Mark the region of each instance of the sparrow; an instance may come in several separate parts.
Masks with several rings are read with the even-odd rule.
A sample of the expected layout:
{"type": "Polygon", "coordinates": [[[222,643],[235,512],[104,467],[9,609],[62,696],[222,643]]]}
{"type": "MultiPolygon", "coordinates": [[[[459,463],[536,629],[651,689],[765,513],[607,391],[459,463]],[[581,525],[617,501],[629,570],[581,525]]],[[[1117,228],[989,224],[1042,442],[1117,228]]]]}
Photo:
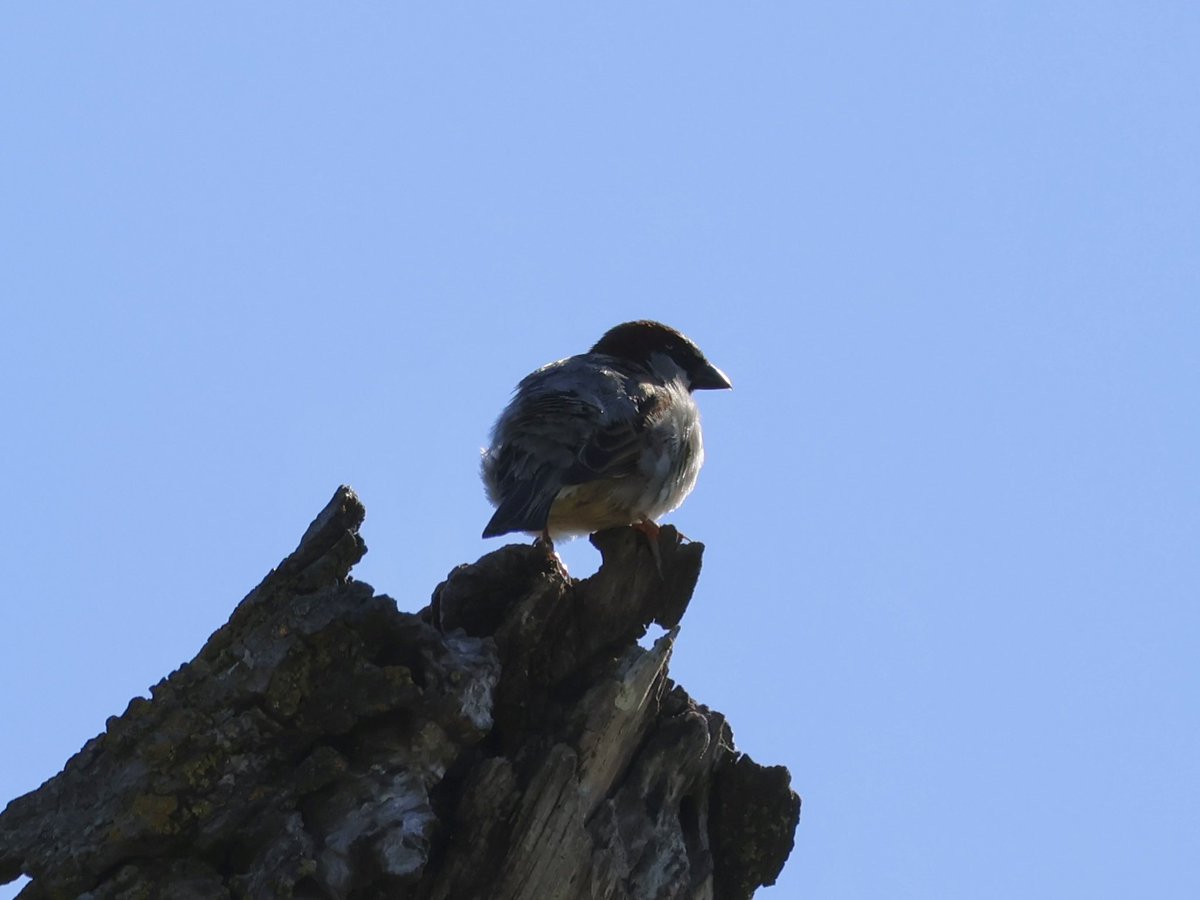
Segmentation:
{"type": "Polygon", "coordinates": [[[524,378],[492,428],[490,446],[482,451],[481,472],[488,498],[497,509],[483,531],[484,538],[515,532],[533,533],[552,548],[554,538],[586,534],[614,526],[633,525],[645,532],[657,557],[657,520],[678,507],[694,488],[704,457],[698,409],[692,395],[695,390],[731,389],[731,381],[682,333],[657,321],[641,320],[616,325],[587,352],[544,365],[524,378]]]}

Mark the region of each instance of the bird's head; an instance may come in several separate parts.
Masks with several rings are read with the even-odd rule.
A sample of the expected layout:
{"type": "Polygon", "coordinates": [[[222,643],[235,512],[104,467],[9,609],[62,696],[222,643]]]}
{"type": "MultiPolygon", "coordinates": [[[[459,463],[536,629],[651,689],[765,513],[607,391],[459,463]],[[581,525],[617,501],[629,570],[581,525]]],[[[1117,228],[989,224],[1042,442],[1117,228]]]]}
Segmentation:
{"type": "Polygon", "coordinates": [[[679,331],[656,321],[640,320],[621,324],[612,328],[591,348],[591,352],[628,359],[656,370],[676,367],[686,379],[689,390],[708,389],[732,389],[732,384],[724,373],[709,362],[697,346],[679,331]]]}

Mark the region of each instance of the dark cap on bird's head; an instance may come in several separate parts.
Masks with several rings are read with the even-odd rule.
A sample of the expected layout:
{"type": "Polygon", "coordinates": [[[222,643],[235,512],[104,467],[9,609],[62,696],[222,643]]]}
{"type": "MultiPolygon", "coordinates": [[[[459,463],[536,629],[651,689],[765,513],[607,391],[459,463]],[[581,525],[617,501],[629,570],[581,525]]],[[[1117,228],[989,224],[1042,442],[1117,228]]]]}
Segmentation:
{"type": "Polygon", "coordinates": [[[638,320],[617,325],[611,329],[592,347],[590,352],[609,355],[648,365],[655,354],[662,354],[670,358],[687,374],[691,390],[704,389],[732,389],[732,384],[724,373],[709,362],[697,346],[679,331],[661,323],[650,320],[638,320]]]}

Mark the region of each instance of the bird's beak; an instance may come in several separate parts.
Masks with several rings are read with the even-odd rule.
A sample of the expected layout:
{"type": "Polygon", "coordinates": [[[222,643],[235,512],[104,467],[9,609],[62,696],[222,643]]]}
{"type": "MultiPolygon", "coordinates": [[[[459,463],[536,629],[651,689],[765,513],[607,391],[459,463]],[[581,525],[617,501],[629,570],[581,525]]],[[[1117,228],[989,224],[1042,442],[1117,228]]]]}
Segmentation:
{"type": "Polygon", "coordinates": [[[710,363],[706,363],[702,368],[698,370],[690,380],[691,390],[716,389],[732,389],[732,384],[726,375],[719,369],[710,363]]]}

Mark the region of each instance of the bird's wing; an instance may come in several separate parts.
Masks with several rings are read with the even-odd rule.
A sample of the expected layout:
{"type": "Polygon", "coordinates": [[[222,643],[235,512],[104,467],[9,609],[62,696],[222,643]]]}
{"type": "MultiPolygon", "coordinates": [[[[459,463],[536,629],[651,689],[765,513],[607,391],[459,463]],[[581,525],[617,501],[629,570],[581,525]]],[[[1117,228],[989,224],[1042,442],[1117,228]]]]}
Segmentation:
{"type": "Polygon", "coordinates": [[[539,531],[545,527],[551,507],[561,487],[572,482],[566,479],[577,463],[577,456],[595,430],[600,410],[573,391],[543,390],[536,393],[520,395],[497,426],[493,448],[489,451],[498,501],[496,510],[484,531],[484,538],[514,531],[539,531]]]}
{"type": "Polygon", "coordinates": [[[493,450],[499,504],[483,535],[491,536],[512,531],[537,531],[543,528],[561,487],[634,475],[645,447],[643,431],[662,414],[663,396],[614,369],[574,366],[577,357],[535,372],[519,385],[517,398],[497,425],[493,450]]]}
{"type": "Polygon", "coordinates": [[[565,484],[580,484],[592,481],[626,477],[636,473],[646,447],[645,434],[648,427],[660,416],[664,398],[660,393],[648,392],[635,398],[634,414],[609,421],[594,429],[577,453],[575,462],[565,474],[565,484]]]}

